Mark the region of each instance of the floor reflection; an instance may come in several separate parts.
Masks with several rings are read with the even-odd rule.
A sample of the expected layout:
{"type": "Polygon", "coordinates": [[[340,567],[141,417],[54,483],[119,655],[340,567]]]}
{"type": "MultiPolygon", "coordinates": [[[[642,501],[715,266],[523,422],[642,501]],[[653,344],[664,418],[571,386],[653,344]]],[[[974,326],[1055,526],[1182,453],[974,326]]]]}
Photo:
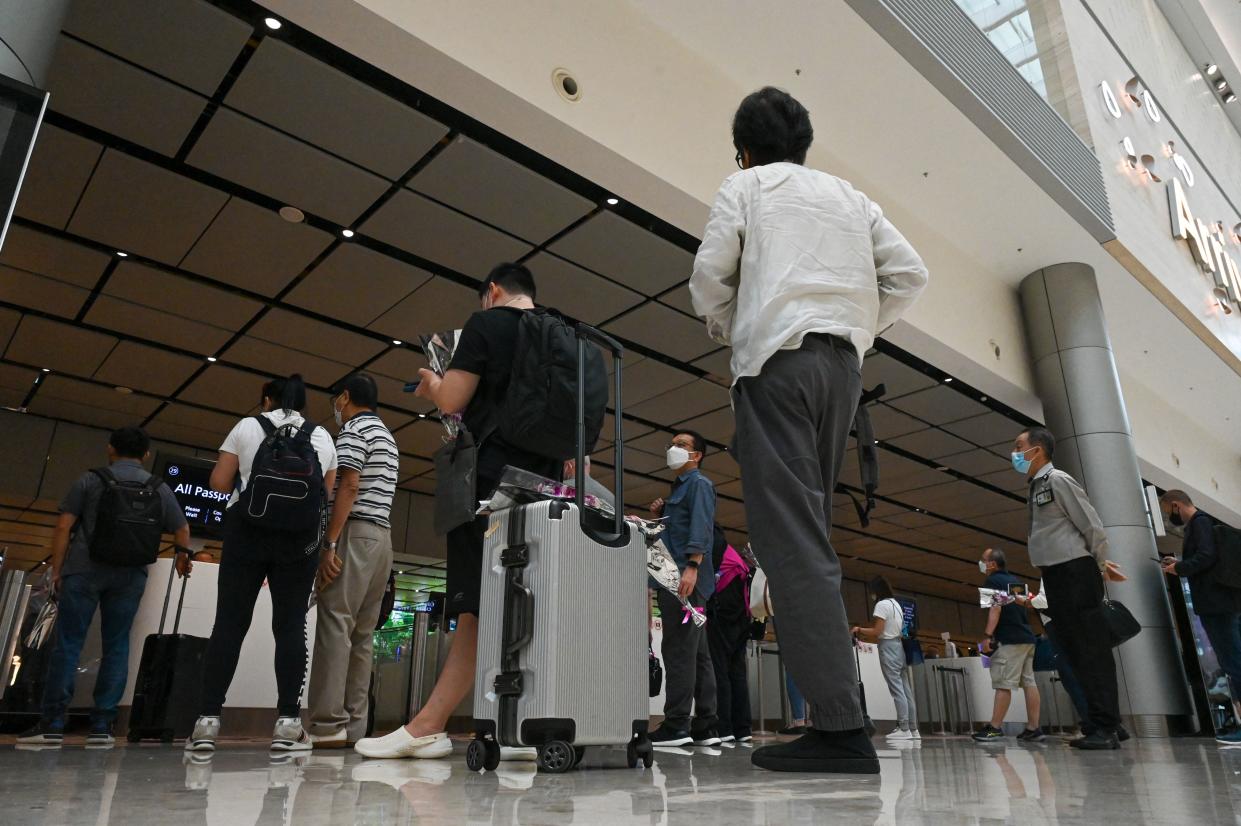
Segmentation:
{"type": "Polygon", "coordinates": [[[1122,752],[1081,754],[1053,738],[1042,744],[977,745],[966,739],[930,739],[881,749],[882,774],[863,778],[762,773],[750,767],[747,747],[712,749],[659,749],[653,770],[628,770],[620,750],[592,750],[579,770],[563,775],[539,774],[530,762],[505,763],[495,774],[468,773],[462,752],[445,761],[366,761],[351,753],[311,754],[273,761],[262,746],[230,745],[208,759],[192,759],[173,748],[150,746],[89,750],[70,744],[61,749],[34,749],[0,745],[0,823],[36,826],[182,824],[221,826],[314,826],[318,824],[676,824],[818,824],[829,820],[853,824],[1172,824],[1237,822],[1241,806],[1241,750],[1222,751],[1206,740],[1131,741],[1122,752]]]}

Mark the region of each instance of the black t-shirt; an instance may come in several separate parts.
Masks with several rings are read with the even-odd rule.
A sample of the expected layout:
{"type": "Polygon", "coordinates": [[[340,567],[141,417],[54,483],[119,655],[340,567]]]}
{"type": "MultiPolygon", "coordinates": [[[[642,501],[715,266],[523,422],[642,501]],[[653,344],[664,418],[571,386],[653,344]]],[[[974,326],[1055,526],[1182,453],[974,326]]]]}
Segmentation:
{"type": "Polygon", "coordinates": [[[1184,527],[1182,560],[1178,565],[1178,573],[1188,578],[1195,614],[1203,616],[1241,613],[1241,592],[1221,585],[1216,579],[1214,568],[1218,563],[1219,550],[1213,532],[1215,520],[1203,511],[1198,511],[1184,527]]]}
{"type": "MultiPolygon", "coordinates": [[[[1030,626],[1027,607],[1015,604],[1009,604],[1001,608],[1000,617],[994,632],[995,641],[1000,644],[1033,644],[1037,641],[1030,626]]],[[[986,588],[1011,593],[1011,585],[1025,585],[1019,578],[1006,571],[998,571],[989,576],[984,584],[986,588]]]]}
{"type": "Polygon", "coordinates": [[[448,368],[462,370],[480,377],[479,385],[463,415],[464,424],[476,440],[484,440],[479,450],[477,475],[480,481],[480,496],[487,496],[492,492],[481,488],[497,482],[505,465],[512,465],[559,481],[562,463],[529,453],[506,443],[495,431],[495,418],[508,390],[513,366],[520,319],[524,310],[510,307],[499,307],[474,313],[465,324],[448,368]]]}

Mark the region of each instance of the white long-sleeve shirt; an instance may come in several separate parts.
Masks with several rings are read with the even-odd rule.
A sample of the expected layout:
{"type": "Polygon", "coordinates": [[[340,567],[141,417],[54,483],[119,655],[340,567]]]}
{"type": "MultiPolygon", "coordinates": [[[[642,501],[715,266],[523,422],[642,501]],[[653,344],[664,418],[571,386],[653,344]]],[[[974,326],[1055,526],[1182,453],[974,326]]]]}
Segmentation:
{"type": "Polygon", "coordinates": [[[765,362],[779,349],[797,349],[809,332],[835,335],[852,341],[861,360],[877,334],[897,321],[927,285],[928,273],[920,257],[874,202],[842,179],[798,164],[782,162],[739,171],[726,179],[717,194],[689,284],[695,312],[705,319],[710,337],[733,348],[731,363],[733,379],[758,375],[765,362]]]}

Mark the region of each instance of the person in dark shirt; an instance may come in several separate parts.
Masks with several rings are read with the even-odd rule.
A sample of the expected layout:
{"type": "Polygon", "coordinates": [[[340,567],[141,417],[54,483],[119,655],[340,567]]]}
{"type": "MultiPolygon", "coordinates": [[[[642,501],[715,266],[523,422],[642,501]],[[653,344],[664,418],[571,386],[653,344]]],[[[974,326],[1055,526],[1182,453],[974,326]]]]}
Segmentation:
{"type": "MultiPolygon", "coordinates": [[[[473,314],[464,326],[444,377],[422,368],[417,395],[433,402],[443,414],[461,414],[465,425],[478,444],[475,499],[485,498],[495,489],[506,464],[554,479],[560,476],[564,459],[548,459],[505,442],[495,429],[497,415],[508,390],[522,312],[535,308],[536,289],[533,276],[525,266],[505,262],[494,267],[479,289],[482,310],[473,314]]],[[[450,755],[453,747],[445,732],[448,719],[474,685],[484,542],[489,518],[482,516],[447,533],[447,613],[458,621],[454,643],[428,702],[408,724],[383,737],[362,739],[354,747],[363,756],[385,758],[438,758],[450,755]]]]}
{"type": "Polygon", "coordinates": [[[987,576],[983,587],[1002,593],[1023,598],[1021,602],[992,606],[989,611],[983,651],[990,655],[990,672],[995,695],[992,720],[973,737],[980,742],[1003,739],[1002,725],[1011,703],[1013,691],[1020,687],[1024,693],[1027,716],[1027,726],[1017,739],[1025,741],[1042,741],[1045,736],[1039,725],[1041,700],[1033,672],[1033,662],[1036,639],[1029,623],[1026,603],[1027,587],[1021,580],[1007,571],[1006,554],[1000,549],[986,549],[978,566],[987,576]]]}
{"type": "MultiPolygon", "coordinates": [[[[1188,495],[1181,490],[1170,490],[1161,497],[1160,504],[1165,520],[1174,526],[1183,528],[1184,534],[1181,560],[1165,556],[1162,563],[1165,574],[1188,577],[1193,606],[1219,662],[1230,681],[1235,705],[1237,691],[1241,689],[1241,591],[1226,587],[1217,580],[1213,570],[1219,561],[1219,552],[1214,535],[1215,520],[1203,511],[1197,509],[1188,495]]],[[[1230,745],[1241,745],[1241,730],[1217,736],[1217,741],[1230,745]]]]}

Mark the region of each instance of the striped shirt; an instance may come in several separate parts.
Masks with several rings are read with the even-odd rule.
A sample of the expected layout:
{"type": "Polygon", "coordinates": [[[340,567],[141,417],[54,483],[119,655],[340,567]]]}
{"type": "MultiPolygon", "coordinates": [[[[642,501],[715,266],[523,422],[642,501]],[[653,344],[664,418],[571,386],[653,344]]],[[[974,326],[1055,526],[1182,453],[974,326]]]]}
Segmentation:
{"type": "Polygon", "coordinates": [[[351,510],[350,517],[370,521],[389,529],[391,507],[398,479],[399,455],[397,446],[389,430],[374,412],[362,412],[344,423],[336,441],[338,466],[341,471],[348,469],[357,471],[360,477],[358,493],[351,510]]]}

